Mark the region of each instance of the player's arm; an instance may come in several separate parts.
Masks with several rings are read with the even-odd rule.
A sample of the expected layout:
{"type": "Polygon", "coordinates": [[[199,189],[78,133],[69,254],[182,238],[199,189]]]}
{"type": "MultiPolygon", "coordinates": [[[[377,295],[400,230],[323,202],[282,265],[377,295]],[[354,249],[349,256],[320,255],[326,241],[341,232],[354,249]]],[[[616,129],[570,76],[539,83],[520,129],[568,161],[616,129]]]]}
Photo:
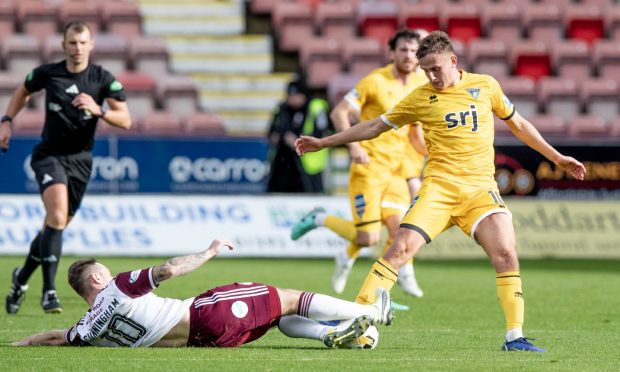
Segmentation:
{"type": "Polygon", "coordinates": [[[379,116],[377,118],[362,122],[351,127],[343,131],[324,138],[317,138],[309,136],[302,136],[295,142],[297,155],[302,155],[307,152],[313,152],[318,151],[324,148],[332,147],[348,143],[359,141],[372,139],[391,129],[379,116]]]}
{"type": "MultiPolygon", "coordinates": [[[[353,115],[358,115],[357,111],[353,106],[343,99],[333,108],[330,114],[330,118],[337,132],[341,132],[347,130],[352,126],[349,118],[353,115]]],[[[349,149],[352,161],[356,163],[363,164],[368,163],[369,159],[368,154],[358,142],[352,142],[347,144],[349,149]]]]}
{"type": "Polygon", "coordinates": [[[81,93],[76,96],[72,102],[73,106],[77,107],[78,109],[90,111],[94,115],[99,117],[108,123],[119,128],[128,129],[131,127],[131,117],[126,103],[110,97],[106,98],[106,102],[110,108],[104,111],[103,106],[98,105],[93,98],[93,97],[85,93],[81,93]]]}
{"type": "Polygon", "coordinates": [[[548,143],[547,143],[534,126],[516,111],[513,116],[505,121],[516,137],[529,146],[540,153],[555,164],[560,168],[567,172],[573,177],[579,180],[583,180],[585,176],[586,170],[582,163],[571,157],[565,156],[560,153],[548,143]]]}
{"type": "Polygon", "coordinates": [[[412,145],[415,150],[422,155],[426,157],[429,155],[426,147],[421,125],[411,125],[409,132],[409,138],[412,145]]]}
{"type": "Polygon", "coordinates": [[[228,247],[229,250],[233,250],[234,246],[232,242],[228,240],[215,239],[207,249],[199,253],[190,255],[171,258],[163,264],[158,266],[153,267],[152,273],[154,281],[158,284],[166,280],[187,274],[195,270],[214,257],[218,255],[223,247],[228,247]]]}
{"type": "Polygon", "coordinates": [[[11,97],[4,117],[0,124],[0,146],[4,151],[8,150],[10,138],[12,133],[11,126],[12,120],[18,113],[25,106],[29,99],[31,94],[22,83],[15,91],[11,97]]]}
{"type": "Polygon", "coordinates": [[[65,338],[65,330],[52,330],[40,333],[29,336],[21,340],[11,343],[12,346],[58,346],[69,345],[65,338]]]}

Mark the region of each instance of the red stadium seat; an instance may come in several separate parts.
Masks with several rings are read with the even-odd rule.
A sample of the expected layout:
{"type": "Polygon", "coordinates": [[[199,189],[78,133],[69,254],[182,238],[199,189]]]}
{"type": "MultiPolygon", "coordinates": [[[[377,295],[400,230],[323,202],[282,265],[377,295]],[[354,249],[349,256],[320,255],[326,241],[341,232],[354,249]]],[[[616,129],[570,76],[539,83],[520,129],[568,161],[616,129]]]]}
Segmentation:
{"type": "Polygon", "coordinates": [[[610,128],[605,121],[605,119],[597,115],[591,114],[587,114],[585,115],[580,115],[572,118],[569,128],[569,134],[573,137],[581,139],[590,137],[603,138],[608,136],[610,128]]]}
{"type": "Polygon", "coordinates": [[[559,116],[568,121],[573,117],[581,112],[581,100],[577,83],[573,80],[566,78],[553,78],[547,77],[539,80],[539,102],[545,106],[547,114],[559,116]]]}
{"type": "Polygon", "coordinates": [[[51,34],[58,32],[58,16],[57,18],[58,8],[56,2],[31,0],[30,0],[20,0],[17,4],[16,15],[17,21],[20,26],[22,31],[28,34],[42,39],[51,34]]]}
{"type": "Polygon", "coordinates": [[[61,2],[58,12],[61,27],[71,21],[79,20],[85,22],[90,28],[93,34],[100,32],[101,28],[101,18],[99,6],[98,6],[96,1],[92,0],[66,0],[61,2]]]}
{"type": "Polygon", "coordinates": [[[391,1],[387,0],[379,2],[363,1],[358,4],[358,22],[361,34],[364,36],[374,38],[384,47],[390,38],[398,28],[398,14],[399,10],[397,4],[391,1]]]}
{"type": "Polygon", "coordinates": [[[564,34],[562,13],[561,12],[561,8],[556,5],[550,4],[530,4],[524,8],[523,20],[524,28],[527,32],[530,39],[533,40],[543,41],[550,44],[563,38],[564,34]]]}
{"type": "Polygon", "coordinates": [[[553,115],[546,115],[542,114],[540,115],[536,115],[528,119],[544,137],[562,137],[566,135],[568,131],[567,125],[565,120],[561,116],[553,115]]]}
{"type": "Polygon", "coordinates": [[[364,75],[344,74],[338,74],[329,81],[327,89],[327,94],[329,102],[332,107],[336,105],[348,92],[356,86],[359,81],[364,75]]]}
{"type": "Polygon", "coordinates": [[[472,71],[491,75],[498,78],[502,76],[508,76],[510,73],[510,67],[508,61],[509,54],[507,44],[504,42],[499,40],[479,39],[473,39],[470,43],[467,49],[469,54],[468,58],[471,65],[472,71]]]}
{"type": "Polygon", "coordinates": [[[539,107],[536,89],[536,85],[534,81],[530,79],[517,77],[506,77],[499,79],[502,90],[515,106],[517,111],[526,118],[532,117],[537,114],[539,110],[538,105],[539,107]]]}
{"type": "Polygon", "coordinates": [[[603,38],[605,33],[603,16],[601,8],[595,5],[573,5],[567,7],[565,10],[565,17],[567,36],[572,39],[579,39],[591,43],[596,40],[603,38]]]}
{"type": "Polygon", "coordinates": [[[223,137],[227,136],[227,131],[221,119],[215,114],[208,112],[196,112],[196,113],[189,115],[184,122],[184,133],[194,136],[213,137],[223,137]]]}
{"type": "Polygon", "coordinates": [[[40,110],[24,109],[14,118],[12,127],[14,135],[22,135],[37,136],[41,135],[44,124],[45,110],[40,110]]]}
{"type": "Polygon", "coordinates": [[[155,110],[156,104],[156,84],[154,79],[149,75],[143,73],[126,71],[124,73],[117,75],[117,79],[123,84],[127,97],[127,102],[131,116],[138,121],[147,114],[155,110]]]}
{"type": "Polygon", "coordinates": [[[305,41],[301,47],[300,60],[301,66],[305,72],[307,79],[307,83],[309,87],[314,89],[319,88],[325,88],[330,79],[336,74],[340,72],[342,68],[342,62],[340,56],[340,47],[337,39],[327,38],[313,38],[305,41]]]}
{"type": "Polygon", "coordinates": [[[602,117],[608,122],[612,122],[620,113],[620,101],[619,97],[620,91],[619,84],[617,81],[601,79],[583,80],[581,88],[581,96],[582,102],[588,113],[598,115],[602,117]]]}
{"type": "Polygon", "coordinates": [[[5,1],[0,3],[0,35],[10,34],[15,32],[15,7],[12,1],[5,1]]]}
{"type": "Polygon", "coordinates": [[[154,111],[148,113],[140,120],[139,129],[142,132],[148,135],[165,136],[179,136],[183,135],[183,131],[181,122],[177,116],[170,112],[166,111],[154,111]]]}
{"type": "Polygon", "coordinates": [[[175,75],[160,75],[157,80],[157,85],[156,90],[158,99],[164,109],[181,118],[184,118],[196,112],[199,108],[199,92],[196,83],[189,76],[175,75]]]}
{"type": "Polygon", "coordinates": [[[590,49],[589,45],[584,40],[570,40],[566,41],[558,41],[551,46],[552,60],[553,69],[558,76],[568,77],[579,80],[588,79],[592,74],[592,65],[590,49]]]}
{"type": "Polygon", "coordinates": [[[472,4],[466,4],[455,3],[453,4],[442,8],[441,15],[446,32],[449,34],[451,39],[455,39],[467,43],[473,38],[481,37],[482,33],[482,23],[478,8],[472,4]]]}
{"type": "Polygon", "coordinates": [[[103,1],[101,4],[101,12],[102,20],[106,30],[111,33],[122,35],[125,37],[130,37],[142,34],[142,17],[140,11],[139,5],[137,2],[129,1],[103,1]]]}
{"type": "Polygon", "coordinates": [[[599,77],[612,80],[620,81],[620,43],[616,40],[611,41],[601,40],[594,44],[593,54],[594,58],[594,62],[598,72],[599,77]]]}
{"type": "Polygon", "coordinates": [[[377,40],[369,38],[357,38],[343,41],[342,56],[342,60],[347,67],[349,72],[354,75],[365,75],[374,69],[382,65],[385,61],[384,53],[377,40]]]}
{"type": "Polygon", "coordinates": [[[276,4],[276,6],[272,14],[272,23],[278,39],[278,45],[281,50],[287,52],[293,52],[298,50],[304,42],[314,36],[314,25],[311,6],[305,4],[282,2],[276,4]]]}
{"type": "Polygon", "coordinates": [[[511,59],[513,64],[513,70],[515,75],[532,77],[534,79],[539,79],[544,76],[547,76],[551,74],[551,67],[550,54],[548,50],[548,46],[544,42],[525,40],[520,42],[516,42],[513,46],[511,59]]]}
{"type": "Polygon", "coordinates": [[[130,59],[132,63],[133,69],[141,71],[154,76],[160,76],[168,73],[169,56],[166,43],[163,39],[156,37],[150,37],[138,36],[130,39],[128,49],[130,59]]]}
{"type": "Polygon", "coordinates": [[[91,55],[93,62],[103,66],[114,75],[124,72],[128,67],[128,52],[127,39],[119,34],[105,33],[94,34],[94,42],[95,44],[91,55]]]}
{"type": "Polygon", "coordinates": [[[4,37],[1,45],[2,55],[6,69],[20,78],[25,78],[27,74],[41,63],[41,45],[39,39],[33,35],[21,34],[9,34],[4,37]]]}
{"type": "Polygon", "coordinates": [[[316,9],[315,22],[322,36],[327,37],[335,38],[339,40],[355,38],[357,28],[355,8],[349,2],[337,2],[333,3],[327,2],[319,3],[316,9]]]}
{"type": "Polygon", "coordinates": [[[520,39],[522,35],[521,12],[520,8],[516,4],[493,3],[489,3],[481,9],[483,16],[483,22],[487,37],[492,39],[499,40],[506,42],[512,42],[520,39]]]}
{"type": "Polygon", "coordinates": [[[401,6],[400,17],[401,22],[407,29],[424,29],[430,32],[434,30],[440,29],[439,9],[437,5],[432,3],[408,3],[401,6]]]}

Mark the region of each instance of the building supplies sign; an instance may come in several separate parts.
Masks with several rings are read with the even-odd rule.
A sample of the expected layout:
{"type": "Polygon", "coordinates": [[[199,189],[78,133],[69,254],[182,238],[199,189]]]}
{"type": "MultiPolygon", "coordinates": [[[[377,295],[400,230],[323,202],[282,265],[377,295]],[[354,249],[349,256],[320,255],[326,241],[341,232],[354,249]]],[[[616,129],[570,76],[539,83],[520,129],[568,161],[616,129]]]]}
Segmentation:
{"type": "MultiPolygon", "coordinates": [[[[224,255],[242,257],[332,257],[337,251],[345,248],[347,243],[326,228],[318,228],[294,243],[289,237],[292,224],[309,210],[317,206],[325,206],[328,213],[351,218],[347,197],[311,196],[153,196],[141,195],[107,196],[87,195],[76,217],[64,234],[63,253],[90,256],[114,255],[121,256],[167,256],[192,253],[206,248],[214,238],[232,239],[238,245],[236,250],[224,255]]],[[[512,212],[517,234],[519,254],[524,258],[554,257],[571,258],[620,258],[620,201],[551,201],[508,199],[507,204],[512,212]]],[[[0,195],[0,254],[26,255],[30,242],[42,224],[44,212],[40,198],[35,195],[0,195]]],[[[423,258],[485,258],[481,248],[459,230],[452,228],[421,249],[419,256],[423,258]]]]}

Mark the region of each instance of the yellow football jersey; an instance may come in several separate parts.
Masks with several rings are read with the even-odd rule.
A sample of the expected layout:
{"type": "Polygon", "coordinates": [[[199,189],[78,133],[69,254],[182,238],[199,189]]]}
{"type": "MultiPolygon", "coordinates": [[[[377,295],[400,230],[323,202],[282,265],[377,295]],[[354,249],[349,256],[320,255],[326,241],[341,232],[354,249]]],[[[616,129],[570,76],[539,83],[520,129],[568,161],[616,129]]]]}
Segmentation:
{"type": "Polygon", "coordinates": [[[514,106],[503,93],[499,84],[494,78],[488,75],[473,74],[462,71],[461,80],[454,86],[440,91],[436,90],[428,83],[416,89],[395,106],[393,110],[381,116],[382,120],[388,125],[397,128],[418,122],[422,125],[429,156],[424,172],[426,177],[435,176],[445,178],[461,183],[469,183],[488,182],[493,180],[495,170],[494,163],[494,124],[493,113],[505,120],[511,118],[515,111],[514,106]]]}
{"type": "MultiPolygon", "coordinates": [[[[374,70],[360,81],[357,86],[345,95],[344,99],[360,112],[361,121],[375,118],[391,109],[414,89],[428,81],[424,73],[412,74],[405,85],[393,75],[393,64],[389,64],[374,70]]],[[[396,163],[394,159],[402,159],[402,154],[409,149],[406,145],[409,140],[407,130],[389,131],[374,139],[359,142],[375,162],[380,163],[392,169],[400,168],[400,162],[396,163]]]]}

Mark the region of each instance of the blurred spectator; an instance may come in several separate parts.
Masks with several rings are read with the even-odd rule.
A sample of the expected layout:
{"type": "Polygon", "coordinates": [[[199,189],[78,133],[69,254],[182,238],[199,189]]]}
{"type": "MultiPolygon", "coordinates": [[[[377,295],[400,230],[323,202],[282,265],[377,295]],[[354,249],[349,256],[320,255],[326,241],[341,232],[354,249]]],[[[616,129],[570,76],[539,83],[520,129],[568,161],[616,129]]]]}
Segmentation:
{"type": "Polygon", "coordinates": [[[287,98],[276,108],[268,135],[270,146],[269,158],[271,162],[271,169],[267,186],[267,192],[282,192],[299,193],[303,192],[320,193],[324,191],[322,173],[328,161],[328,151],[320,151],[314,156],[304,156],[300,158],[295,152],[295,141],[300,135],[323,136],[327,134],[329,123],[328,115],[329,109],[328,104],[325,100],[311,97],[304,83],[300,80],[294,80],[287,85],[287,98]]]}

